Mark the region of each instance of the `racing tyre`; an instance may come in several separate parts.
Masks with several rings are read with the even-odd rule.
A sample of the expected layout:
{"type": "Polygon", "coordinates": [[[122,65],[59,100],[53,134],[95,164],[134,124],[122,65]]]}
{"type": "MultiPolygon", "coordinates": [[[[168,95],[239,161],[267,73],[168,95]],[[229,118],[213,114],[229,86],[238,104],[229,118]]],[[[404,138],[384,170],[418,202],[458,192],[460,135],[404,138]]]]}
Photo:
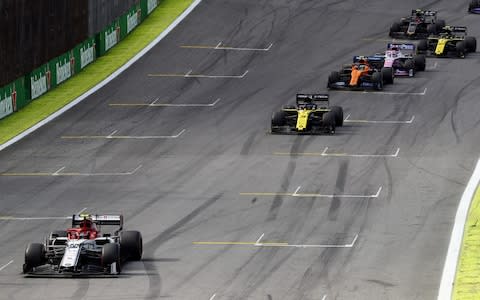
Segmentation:
{"type": "Polygon", "coordinates": [[[393,84],[394,80],[394,75],[393,68],[387,67],[385,67],[381,69],[381,73],[382,79],[385,84],[393,84]]]}
{"type": "Polygon", "coordinates": [[[279,132],[278,127],[282,127],[286,125],[285,111],[277,111],[272,114],[271,127],[271,131],[273,132],[277,132],[278,130],[279,132]]]}
{"type": "Polygon", "coordinates": [[[380,72],[376,71],[372,74],[372,81],[375,85],[375,89],[380,90],[384,89],[383,88],[383,84],[382,75],[380,72]]]}
{"type": "Polygon", "coordinates": [[[325,127],[326,132],[332,134],[336,133],[335,132],[335,125],[336,121],[335,120],[335,114],[334,116],[333,112],[326,112],[322,117],[322,121],[325,127]]]}
{"type": "Polygon", "coordinates": [[[414,69],[415,69],[415,63],[413,59],[407,59],[404,64],[404,68],[409,70],[414,69]]]}
{"type": "Polygon", "coordinates": [[[417,49],[418,51],[423,53],[427,51],[428,47],[428,43],[427,40],[423,39],[425,40],[420,40],[417,46],[417,49]]]}
{"type": "Polygon", "coordinates": [[[433,35],[437,34],[438,28],[437,24],[428,24],[427,27],[427,32],[429,35],[433,35]]]}
{"type": "Polygon", "coordinates": [[[466,50],[469,52],[476,52],[477,44],[476,38],[471,36],[466,36],[468,37],[465,37],[466,50]]]}
{"type": "Polygon", "coordinates": [[[143,252],[143,243],[141,233],[137,231],[122,231],[120,234],[120,245],[122,260],[140,260],[142,256],[143,252]]]}
{"type": "Polygon", "coordinates": [[[395,34],[396,33],[401,31],[401,24],[397,22],[396,22],[394,23],[393,23],[390,29],[390,31],[389,36],[393,37],[395,34]]]}
{"type": "Polygon", "coordinates": [[[43,244],[37,243],[29,243],[25,251],[25,262],[23,268],[23,272],[26,273],[32,270],[32,268],[45,264],[46,260],[45,252],[45,248],[43,244]]]}
{"type": "Polygon", "coordinates": [[[335,121],[335,125],[336,127],[340,127],[343,126],[343,120],[344,122],[343,113],[343,108],[339,106],[332,106],[330,111],[334,114],[335,121]]]}
{"type": "Polygon", "coordinates": [[[415,70],[418,71],[425,71],[426,65],[426,59],[425,55],[418,55],[413,57],[414,61],[415,70]]]}
{"type": "Polygon", "coordinates": [[[101,262],[101,263],[104,268],[108,268],[111,264],[116,263],[116,266],[117,272],[121,272],[120,253],[120,248],[118,244],[116,243],[107,243],[102,247],[101,262]]]}
{"type": "Polygon", "coordinates": [[[469,5],[468,12],[473,13],[475,8],[480,8],[480,1],[478,0],[472,0],[469,5]]]}
{"type": "Polygon", "coordinates": [[[464,58],[465,56],[466,49],[466,45],[465,41],[461,41],[456,43],[456,50],[458,57],[464,58]]]}
{"type": "Polygon", "coordinates": [[[445,20],[440,20],[442,19],[438,20],[437,20],[435,24],[436,24],[437,28],[437,33],[442,31],[444,29],[442,28],[446,26],[446,24],[445,20]]]}
{"type": "Polygon", "coordinates": [[[338,71],[334,71],[329,75],[328,80],[327,88],[331,88],[335,86],[333,85],[337,82],[341,81],[340,73],[338,71]]]}

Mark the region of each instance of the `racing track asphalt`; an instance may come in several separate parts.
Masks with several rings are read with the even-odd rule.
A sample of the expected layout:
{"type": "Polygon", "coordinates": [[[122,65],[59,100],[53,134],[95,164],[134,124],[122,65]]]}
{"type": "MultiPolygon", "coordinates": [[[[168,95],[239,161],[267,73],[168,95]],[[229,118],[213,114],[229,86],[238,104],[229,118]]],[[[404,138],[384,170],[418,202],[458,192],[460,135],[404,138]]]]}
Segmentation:
{"type": "Polygon", "coordinates": [[[349,119],[369,122],[347,123],[332,136],[268,135],[270,114],[284,104],[293,100],[296,92],[323,92],[328,74],[357,54],[371,54],[383,49],[391,22],[419,6],[437,9],[448,23],[468,26],[472,35],[479,37],[480,19],[465,13],[466,4],[447,1],[331,1],[204,0],[171,34],[122,75],[64,115],[0,153],[0,214],[0,271],[1,299],[435,299],[437,292],[457,205],[477,160],[480,137],[478,127],[478,54],[461,59],[429,59],[426,71],[414,79],[399,79],[384,91],[402,94],[331,92],[331,103],[343,106],[349,119]],[[68,226],[68,221],[11,219],[4,217],[65,217],[83,209],[95,213],[124,213],[127,228],[140,230],[144,237],[144,260],[127,265],[120,279],[73,279],[25,278],[20,274],[25,244],[41,240],[48,231],[68,226]],[[153,103],[212,104],[204,107],[110,106],[115,103],[153,103]],[[241,75],[248,71],[244,78],[151,77],[147,74],[187,74],[196,75],[241,75]],[[215,45],[264,49],[273,43],[269,51],[245,51],[179,47],[215,45]],[[340,156],[321,156],[321,153],[344,153],[340,156]],[[397,121],[401,123],[373,123],[369,121],[397,121]],[[138,139],[147,135],[167,138],[138,139]],[[290,247],[286,245],[308,245],[317,247],[290,247]],[[304,155],[280,155],[285,152],[304,155]],[[377,155],[363,158],[359,154],[377,155]]]}

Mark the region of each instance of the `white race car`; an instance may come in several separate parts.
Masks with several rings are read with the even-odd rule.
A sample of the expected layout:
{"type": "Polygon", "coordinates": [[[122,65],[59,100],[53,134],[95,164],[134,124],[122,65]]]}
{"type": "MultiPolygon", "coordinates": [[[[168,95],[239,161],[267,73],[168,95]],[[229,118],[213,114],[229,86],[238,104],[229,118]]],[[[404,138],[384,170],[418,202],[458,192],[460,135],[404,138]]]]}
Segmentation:
{"type": "Polygon", "coordinates": [[[44,276],[55,275],[116,275],[120,273],[122,264],[128,260],[141,260],[143,249],[142,235],[137,231],[123,231],[123,215],[98,215],[82,214],[72,216],[72,227],[66,230],[60,230],[52,232],[47,236],[44,243],[29,243],[25,251],[25,262],[23,266],[23,273],[29,275],[40,275],[44,276]],[[100,226],[119,226],[113,233],[100,233],[100,226]]]}

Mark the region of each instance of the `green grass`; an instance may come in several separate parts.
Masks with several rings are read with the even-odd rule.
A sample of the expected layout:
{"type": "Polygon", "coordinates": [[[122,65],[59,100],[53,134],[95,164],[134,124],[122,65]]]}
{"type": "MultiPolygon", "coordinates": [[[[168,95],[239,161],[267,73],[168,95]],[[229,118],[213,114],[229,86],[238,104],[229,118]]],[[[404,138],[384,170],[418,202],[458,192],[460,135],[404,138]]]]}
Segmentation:
{"type": "Polygon", "coordinates": [[[463,300],[472,299],[470,300],[480,299],[480,189],[478,186],[472,203],[469,212],[468,218],[465,226],[462,246],[458,263],[455,280],[452,299],[459,300],[463,300]]]}
{"type": "Polygon", "coordinates": [[[98,58],[94,63],[90,65],[81,72],[61,85],[40,97],[21,110],[1,120],[0,121],[0,144],[2,144],[39,122],[66,105],[103,80],[123,65],[130,59],[138,53],[161,33],[194,1],[192,0],[163,0],[155,10],[128,36],[103,56],[98,58]]]}

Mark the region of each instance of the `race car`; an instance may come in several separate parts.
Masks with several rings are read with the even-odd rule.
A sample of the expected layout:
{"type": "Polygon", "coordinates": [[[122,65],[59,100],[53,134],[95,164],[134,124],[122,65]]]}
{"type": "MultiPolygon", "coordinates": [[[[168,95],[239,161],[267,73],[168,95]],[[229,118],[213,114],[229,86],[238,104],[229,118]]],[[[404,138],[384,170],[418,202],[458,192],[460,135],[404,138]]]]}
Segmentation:
{"type": "Polygon", "coordinates": [[[425,55],[416,55],[416,49],[415,44],[409,43],[387,43],[387,50],[383,53],[374,54],[375,56],[382,57],[384,61],[383,67],[392,68],[394,72],[394,76],[406,76],[413,77],[417,71],[424,71],[426,66],[426,60],[425,55]]]}
{"type": "Polygon", "coordinates": [[[123,231],[123,215],[92,215],[84,213],[79,215],[72,215],[72,227],[65,230],[52,231],[45,239],[44,243],[31,243],[27,245],[25,252],[25,261],[23,265],[23,273],[29,276],[38,275],[42,276],[57,275],[72,276],[99,275],[118,275],[121,271],[122,264],[129,260],[141,260],[143,248],[141,233],[137,231],[123,231]],[[111,233],[101,233],[100,226],[115,226],[116,230],[111,233]]]}
{"type": "Polygon", "coordinates": [[[333,71],[328,78],[327,88],[332,89],[345,89],[362,90],[369,89],[382,90],[385,84],[393,84],[394,80],[394,73],[392,68],[388,67],[383,67],[384,61],[384,57],[375,56],[354,56],[352,65],[344,65],[340,71],[333,71]]]}
{"type": "Polygon", "coordinates": [[[336,127],[343,126],[343,109],[338,106],[329,106],[329,94],[296,94],[296,105],[286,105],[279,111],[273,113],[271,121],[271,133],[327,133],[331,134],[335,133],[336,127]]]}
{"type": "Polygon", "coordinates": [[[389,36],[393,38],[400,38],[419,39],[428,37],[429,35],[438,33],[445,25],[445,21],[437,19],[437,12],[429,10],[413,9],[410,16],[405,17],[401,18],[399,22],[394,22],[391,26],[389,33],[389,36]]]}
{"type": "Polygon", "coordinates": [[[444,26],[440,34],[430,36],[426,39],[419,41],[417,48],[419,53],[423,53],[429,56],[442,57],[455,57],[464,58],[468,52],[476,52],[476,38],[471,36],[467,36],[467,27],[463,26],[444,26]]]}
{"type": "Polygon", "coordinates": [[[480,0],[471,0],[468,7],[468,12],[471,13],[476,14],[480,14],[480,0]]]}

